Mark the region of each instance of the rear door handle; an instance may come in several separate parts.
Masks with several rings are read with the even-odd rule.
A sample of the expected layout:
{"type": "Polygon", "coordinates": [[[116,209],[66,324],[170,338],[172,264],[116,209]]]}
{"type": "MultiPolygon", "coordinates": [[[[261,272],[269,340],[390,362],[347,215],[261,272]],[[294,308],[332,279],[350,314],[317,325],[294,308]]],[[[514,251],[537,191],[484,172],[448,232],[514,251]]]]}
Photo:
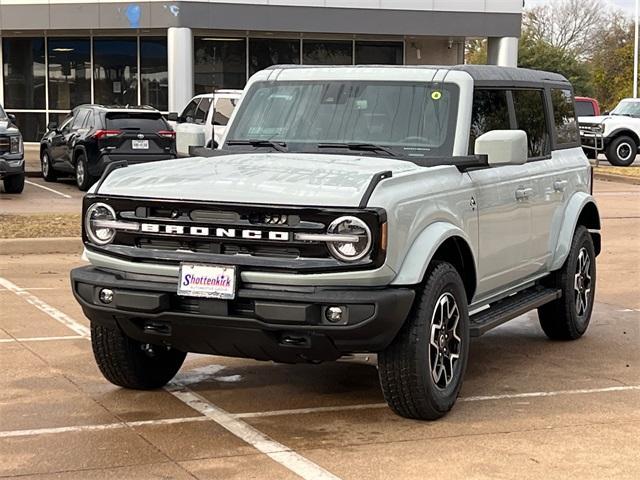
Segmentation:
{"type": "Polygon", "coordinates": [[[530,198],[533,194],[534,191],[533,188],[520,188],[516,190],[516,199],[519,200],[524,200],[530,198]]]}
{"type": "Polygon", "coordinates": [[[568,184],[568,181],[566,180],[562,180],[560,181],[555,181],[553,185],[554,186],[554,190],[558,192],[561,192],[565,190],[568,184]]]}

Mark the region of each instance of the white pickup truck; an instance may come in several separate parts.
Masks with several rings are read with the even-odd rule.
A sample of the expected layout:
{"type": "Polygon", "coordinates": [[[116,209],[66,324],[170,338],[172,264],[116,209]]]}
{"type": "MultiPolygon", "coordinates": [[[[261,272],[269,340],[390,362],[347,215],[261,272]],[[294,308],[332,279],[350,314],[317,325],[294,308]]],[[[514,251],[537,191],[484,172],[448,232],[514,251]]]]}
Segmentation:
{"type": "Polygon", "coordinates": [[[219,90],[214,93],[196,95],[187,105],[180,115],[176,113],[170,113],[168,118],[176,133],[176,146],[179,156],[189,156],[189,147],[193,146],[200,147],[211,147],[220,142],[232,113],[242,94],[242,90],[219,90]]]}

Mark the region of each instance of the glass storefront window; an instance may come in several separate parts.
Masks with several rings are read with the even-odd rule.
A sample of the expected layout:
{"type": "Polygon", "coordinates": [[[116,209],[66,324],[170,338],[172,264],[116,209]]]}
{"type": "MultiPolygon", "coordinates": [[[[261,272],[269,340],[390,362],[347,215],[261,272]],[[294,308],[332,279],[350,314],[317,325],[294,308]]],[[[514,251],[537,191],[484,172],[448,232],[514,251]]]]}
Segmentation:
{"type": "Polygon", "coordinates": [[[45,113],[12,112],[7,113],[13,113],[16,117],[16,124],[19,128],[25,142],[39,142],[44,134],[46,129],[46,117],[45,113]]]}
{"type": "Polygon", "coordinates": [[[303,63],[309,65],[351,65],[353,61],[353,44],[351,41],[319,40],[304,40],[303,45],[303,63]]]}
{"type": "Polygon", "coordinates": [[[91,102],[91,83],[90,40],[86,38],[62,38],[48,37],[48,70],[49,92],[49,108],[58,110],[71,109],[78,105],[91,102]]]}
{"type": "Polygon", "coordinates": [[[397,42],[363,41],[357,41],[355,45],[355,63],[359,65],[402,65],[404,61],[403,56],[403,42],[397,42]]]}
{"type": "Polygon", "coordinates": [[[4,96],[5,108],[28,109],[45,109],[45,47],[44,38],[39,37],[34,38],[4,37],[2,41],[3,65],[4,96]]]}
{"type": "Polygon", "coordinates": [[[195,74],[194,83],[194,94],[210,93],[217,89],[228,88],[242,89],[246,82],[246,39],[240,38],[225,38],[195,37],[194,42],[194,70],[195,74]]]}
{"type": "Polygon", "coordinates": [[[168,111],[168,78],[167,55],[167,41],[166,37],[140,37],[140,44],[141,87],[141,104],[150,105],[162,111],[168,111]]]}
{"type": "Polygon", "coordinates": [[[117,37],[101,38],[94,38],[94,103],[109,105],[138,105],[137,88],[137,41],[135,37],[117,37]]]}
{"type": "Polygon", "coordinates": [[[249,39],[249,74],[252,75],[257,72],[276,64],[300,64],[300,40],[274,39],[249,39]]]}

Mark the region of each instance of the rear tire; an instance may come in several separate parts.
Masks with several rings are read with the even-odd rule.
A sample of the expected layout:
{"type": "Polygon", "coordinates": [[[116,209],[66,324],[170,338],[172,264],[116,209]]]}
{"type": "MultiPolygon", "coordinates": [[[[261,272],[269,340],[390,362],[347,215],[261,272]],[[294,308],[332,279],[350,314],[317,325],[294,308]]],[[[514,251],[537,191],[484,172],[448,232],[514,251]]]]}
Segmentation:
{"type": "Polygon", "coordinates": [[[3,183],[5,193],[12,194],[19,194],[23,192],[25,181],[25,173],[20,173],[22,174],[12,175],[4,178],[3,183]]]}
{"type": "Polygon", "coordinates": [[[635,160],[638,153],[638,146],[634,140],[634,139],[628,136],[621,136],[614,139],[607,148],[606,152],[606,156],[611,165],[623,167],[630,166],[635,160]]]}
{"type": "Polygon", "coordinates": [[[87,191],[97,180],[97,178],[89,174],[87,159],[84,153],[80,153],[76,160],[75,169],[75,173],[76,183],[78,187],[81,191],[87,191]]]}
{"type": "Polygon", "coordinates": [[[51,158],[46,150],[41,153],[41,170],[43,178],[48,182],[53,182],[57,180],[57,173],[54,168],[51,162],[51,158]]]}
{"type": "Polygon", "coordinates": [[[176,374],[182,365],[187,353],[161,346],[143,344],[128,337],[118,328],[112,328],[96,325],[91,325],[91,338],[94,356],[98,366],[104,377],[115,385],[131,389],[148,390],[160,388],[167,384],[176,374]]]}
{"type": "Polygon", "coordinates": [[[562,290],[562,297],[539,308],[538,315],[541,327],[549,338],[555,340],[575,340],[583,336],[589,326],[594,302],[596,285],[596,257],[592,238],[586,227],[578,226],[576,230],[568,257],[561,270],[554,273],[551,279],[551,286],[562,290]]]}
{"type": "Polygon", "coordinates": [[[435,420],[444,416],[453,406],[459,394],[467,364],[469,349],[469,320],[466,294],[462,280],[456,269],[450,263],[436,262],[428,270],[425,284],[410,315],[392,344],[378,355],[379,377],[385,399],[393,411],[403,417],[424,420],[435,420]]]}

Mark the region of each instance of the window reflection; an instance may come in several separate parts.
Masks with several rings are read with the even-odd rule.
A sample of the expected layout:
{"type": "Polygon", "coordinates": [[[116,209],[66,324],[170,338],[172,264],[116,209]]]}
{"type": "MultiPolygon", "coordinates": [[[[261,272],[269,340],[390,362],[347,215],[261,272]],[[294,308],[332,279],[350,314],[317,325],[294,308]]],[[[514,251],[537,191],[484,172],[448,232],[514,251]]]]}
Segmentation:
{"type": "Polygon", "coordinates": [[[137,105],[137,41],[135,37],[94,38],[94,81],[95,103],[110,105],[137,105]]]}
{"type": "Polygon", "coordinates": [[[353,43],[350,41],[335,41],[305,40],[303,43],[303,63],[310,65],[351,65],[353,62],[353,43]]]}
{"type": "Polygon", "coordinates": [[[166,37],[141,37],[140,44],[141,84],[141,104],[150,105],[162,111],[168,111],[168,78],[167,55],[167,41],[166,37]]]}
{"type": "Polygon", "coordinates": [[[6,38],[2,38],[4,92],[5,108],[30,109],[45,109],[45,56],[44,39],[40,37],[36,38],[6,38]]]}
{"type": "Polygon", "coordinates": [[[19,128],[25,142],[39,142],[46,130],[46,117],[44,113],[11,112],[16,116],[16,124],[19,128]]]}
{"type": "Polygon", "coordinates": [[[48,40],[48,69],[49,91],[49,109],[71,109],[78,105],[91,102],[91,75],[90,52],[90,40],[86,38],[50,38],[48,40]]]}
{"type": "Polygon", "coordinates": [[[250,39],[249,44],[249,61],[250,75],[276,64],[300,64],[300,40],[274,39],[250,39]]]}
{"type": "Polygon", "coordinates": [[[246,40],[242,38],[235,39],[231,38],[227,39],[207,37],[195,37],[194,42],[194,53],[195,57],[194,68],[195,75],[194,88],[196,94],[205,93],[210,93],[217,89],[228,88],[242,89],[246,82],[246,40]]]}

